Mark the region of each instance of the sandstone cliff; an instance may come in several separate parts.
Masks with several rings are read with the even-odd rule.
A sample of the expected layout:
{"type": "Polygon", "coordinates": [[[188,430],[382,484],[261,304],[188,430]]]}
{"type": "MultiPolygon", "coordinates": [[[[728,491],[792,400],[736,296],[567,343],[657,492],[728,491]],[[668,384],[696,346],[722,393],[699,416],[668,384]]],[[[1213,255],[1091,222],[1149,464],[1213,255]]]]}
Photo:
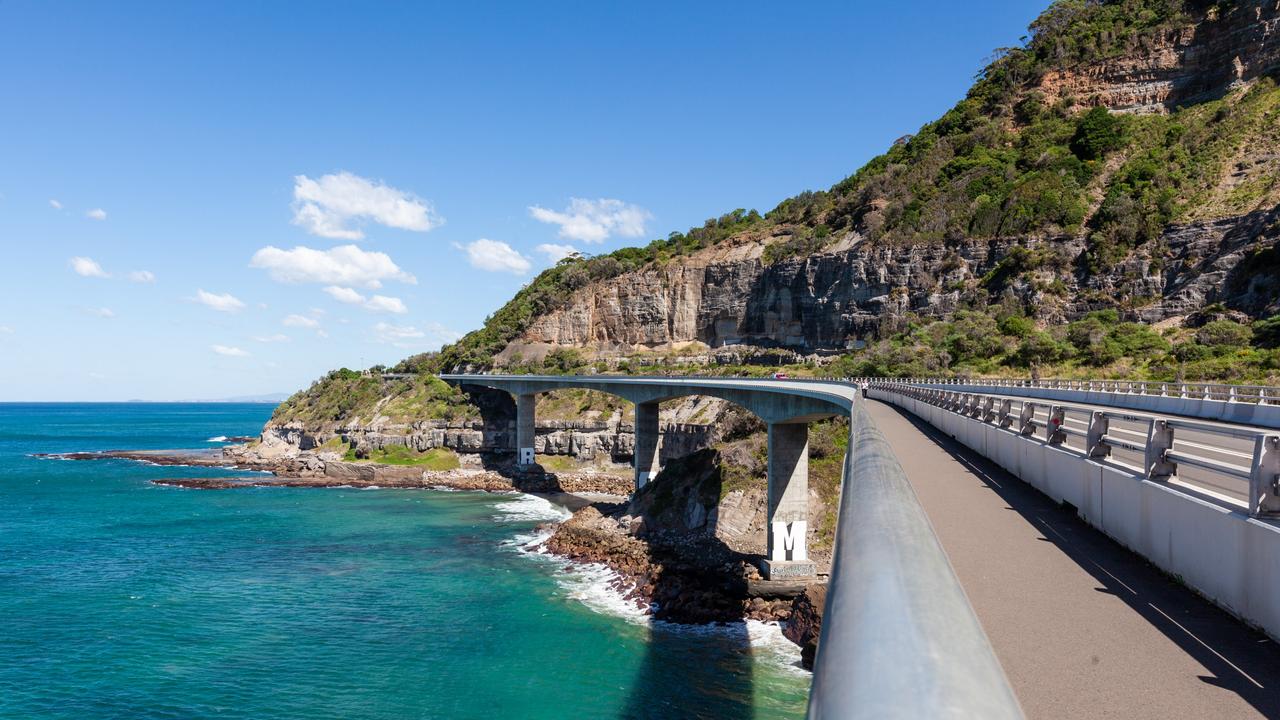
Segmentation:
{"type": "Polygon", "coordinates": [[[574,294],[568,306],[541,316],[497,358],[536,357],[558,346],[588,347],[615,354],[683,348],[694,342],[711,348],[741,344],[792,348],[802,351],[848,349],[858,340],[872,339],[884,318],[912,313],[944,318],[976,290],[971,285],[996,270],[1012,248],[1044,249],[1063,260],[1057,268],[1047,264],[1009,287],[1046,322],[1059,323],[1093,309],[1113,305],[1116,298],[1134,298],[1124,314],[1151,323],[1185,315],[1215,302],[1258,316],[1280,313],[1280,278],[1270,273],[1253,273],[1240,261],[1280,241],[1280,210],[1274,209],[1241,216],[1172,226],[1163,231],[1160,241],[1105,273],[1083,273],[1071,263],[1084,250],[1084,241],[1076,237],[1027,237],[904,246],[874,245],[853,232],[825,252],[766,265],[761,258],[766,241],[752,242],[727,255],[718,249],[709,249],[675,265],[648,268],[594,284],[574,294]]]}

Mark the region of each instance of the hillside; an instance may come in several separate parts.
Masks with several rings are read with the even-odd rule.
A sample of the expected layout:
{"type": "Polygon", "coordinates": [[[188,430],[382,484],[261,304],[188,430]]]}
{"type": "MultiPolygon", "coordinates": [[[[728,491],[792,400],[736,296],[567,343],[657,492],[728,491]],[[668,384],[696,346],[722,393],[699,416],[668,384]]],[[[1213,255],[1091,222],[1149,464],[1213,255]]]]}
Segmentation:
{"type": "MultiPolygon", "coordinates": [[[[645,362],[738,371],[754,352],[771,351],[776,364],[803,359],[834,364],[829,372],[897,374],[1068,374],[1277,382],[1280,377],[1280,249],[1280,44],[1280,5],[1273,0],[1213,3],[1166,0],[1061,0],[1034,21],[1024,46],[1001,51],[956,106],[826,191],[803,192],[766,213],[738,209],[681,234],[597,257],[567,259],[542,273],[475,331],[439,353],[410,357],[396,369],[413,372],[500,367],[559,373],[585,367],[626,372],[645,362]]],[[[300,408],[342,391],[332,378],[280,406],[275,422],[306,419],[300,408]]],[[[378,388],[368,403],[324,400],[341,418],[368,417],[374,403],[395,400],[378,388]]]]}

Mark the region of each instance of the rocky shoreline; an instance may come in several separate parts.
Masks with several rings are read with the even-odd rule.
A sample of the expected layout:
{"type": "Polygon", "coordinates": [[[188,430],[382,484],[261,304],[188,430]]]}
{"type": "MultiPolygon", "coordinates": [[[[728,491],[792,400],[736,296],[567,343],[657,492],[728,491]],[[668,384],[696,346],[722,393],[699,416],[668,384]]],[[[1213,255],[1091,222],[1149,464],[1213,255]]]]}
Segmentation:
{"type": "Polygon", "coordinates": [[[801,647],[803,666],[811,668],[820,628],[826,587],[824,583],[802,584],[764,580],[757,569],[754,556],[734,551],[710,534],[675,533],[646,527],[645,517],[630,515],[627,503],[595,502],[576,511],[570,519],[547,527],[553,531],[545,545],[549,552],[572,561],[605,565],[622,579],[617,590],[640,607],[649,609],[655,619],[680,624],[710,624],[754,620],[782,623],[786,637],[801,647]]]}
{"type": "Polygon", "coordinates": [[[152,484],[196,490],[230,490],[257,487],[323,488],[394,488],[441,489],[538,494],[574,511],[570,519],[541,528],[551,533],[545,543],[546,551],[575,563],[601,564],[619,576],[617,591],[658,620],[681,624],[727,623],[748,620],[783,623],[784,635],[801,647],[805,667],[810,667],[820,628],[825,584],[809,585],[763,580],[755,564],[757,556],[732,549],[712,533],[670,529],[627,501],[632,489],[631,477],[601,472],[518,472],[506,465],[434,471],[419,467],[343,461],[311,454],[265,459],[237,445],[217,451],[112,451],[40,455],[44,457],[77,461],[121,459],[161,466],[215,467],[266,472],[262,476],[174,477],[153,479],[152,484]]]}

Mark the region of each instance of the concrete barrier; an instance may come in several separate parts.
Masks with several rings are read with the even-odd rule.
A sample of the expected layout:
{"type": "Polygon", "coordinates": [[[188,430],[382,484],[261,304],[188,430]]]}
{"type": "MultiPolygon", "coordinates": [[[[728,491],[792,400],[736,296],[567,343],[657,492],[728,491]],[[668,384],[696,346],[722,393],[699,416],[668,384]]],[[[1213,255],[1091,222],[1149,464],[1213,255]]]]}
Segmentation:
{"type": "MultiPolygon", "coordinates": [[[[1042,432],[1032,438],[886,390],[871,389],[869,396],[904,408],[1059,502],[1070,503],[1084,521],[1137,553],[1233,615],[1280,641],[1280,527],[1273,521],[1252,518],[1240,510],[1219,505],[1181,491],[1176,486],[1149,480],[1128,469],[1090,460],[1081,453],[1047,443],[1042,432]]],[[[974,387],[972,391],[994,394],[1002,390],[1072,394],[1070,401],[1105,405],[1097,399],[1080,397],[1112,394],[1023,388],[974,387]]],[[[1177,412],[1163,405],[1139,408],[1165,413],[1177,412]]],[[[1155,400],[1182,401],[1180,397],[1155,400]]]]}

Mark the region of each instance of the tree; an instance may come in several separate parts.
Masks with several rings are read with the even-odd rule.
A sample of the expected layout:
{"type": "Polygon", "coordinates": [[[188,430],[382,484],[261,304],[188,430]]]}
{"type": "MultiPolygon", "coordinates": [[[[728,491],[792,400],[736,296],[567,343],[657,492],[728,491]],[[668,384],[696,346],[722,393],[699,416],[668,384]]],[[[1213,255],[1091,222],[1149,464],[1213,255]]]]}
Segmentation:
{"type": "Polygon", "coordinates": [[[1112,114],[1104,107],[1095,107],[1083,115],[1077,125],[1076,133],[1071,141],[1071,150],[1083,160],[1097,160],[1112,150],[1119,148],[1123,141],[1123,126],[1121,120],[1112,114]]]}

